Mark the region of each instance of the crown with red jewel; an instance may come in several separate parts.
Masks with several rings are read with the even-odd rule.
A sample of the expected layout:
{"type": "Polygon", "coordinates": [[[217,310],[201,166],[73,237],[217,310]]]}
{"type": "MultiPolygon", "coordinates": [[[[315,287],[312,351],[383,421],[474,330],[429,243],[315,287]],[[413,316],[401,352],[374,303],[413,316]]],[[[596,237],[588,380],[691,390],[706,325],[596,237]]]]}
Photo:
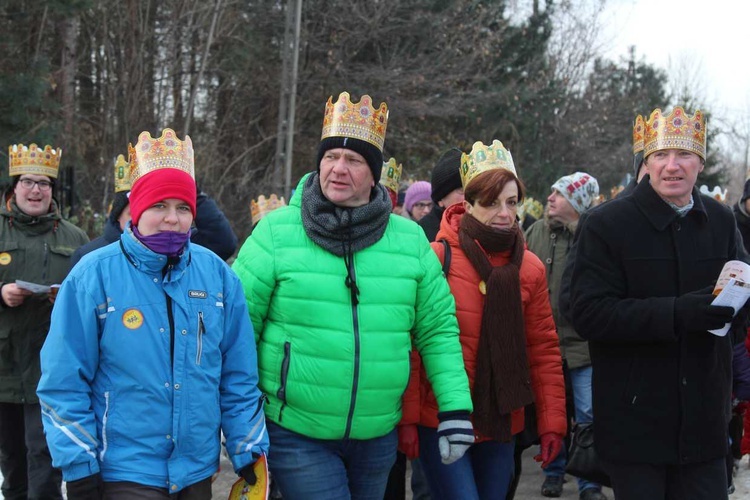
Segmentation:
{"type": "Polygon", "coordinates": [[[260,195],[257,200],[252,200],[250,205],[252,221],[253,225],[257,224],[260,220],[271,212],[279,208],[287,205],[284,197],[279,197],[275,194],[271,194],[267,199],[264,195],[260,195]]]}
{"type": "Polygon", "coordinates": [[[368,95],[363,95],[358,103],[351,103],[349,92],[342,92],[334,104],[331,96],[328,100],[325,109],[321,140],[330,137],[347,137],[365,141],[375,146],[382,152],[385,138],[388,116],[388,110],[384,101],[377,109],[372,106],[372,98],[368,95]]]}
{"type": "Polygon", "coordinates": [[[165,168],[171,168],[187,172],[194,180],[194,153],[191,138],[186,135],[184,140],[178,139],[176,133],[171,128],[165,128],[159,138],[153,138],[149,132],[145,131],[140,134],[135,148],[129,143],[129,158],[131,179],[132,185],[142,176],[153,171],[165,168]]]}
{"type": "Polygon", "coordinates": [[[516,171],[511,154],[503,145],[500,141],[494,139],[492,143],[489,147],[479,141],[475,142],[469,154],[463,153],[461,157],[460,172],[463,187],[466,188],[470,181],[483,172],[496,169],[504,169],[510,171],[513,175],[517,177],[516,171]]]}
{"type": "Polygon", "coordinates": [[[114,162],[114,177],[115,193],[131,190],[132,185],[129,162],[125,159],[124,155],[121,154],[117,156],[114,162]]]}
{"type": "Polygon", "coordinates": [[[633,127],[633,153],[634,155],[644,150],[644,135],[645,125],[643,116],[639,114],[635,119],[633,127]]]}
{"type": "Polygon", "coordinates": [[[668,114],[663,113],[661,109],[655,109],[645,123],[644,144],[644,157],[656,151],[670,149],[678,149],[690,151],[698,155],[705,160],[706,154],[706,123],[703,113],[698,109],[692,116],[686,113],[682,107],[677,106],[668,114]]]}
{"type": "Polygon", "coordinates": [[[398,193],[399,189],[399,183],[402,172],[402,164],[396,162],[395,158],[391,157],[388,161],[383,163],[380,180],[380,183],[392,191],[398,193]]]}
{"type": "Polygon", "coordinates": [[[11,177],[25,174],[42,175],[52,178],[57,178],[61,154],[61,148],[53,149],[50,145],[46,145],[43,149],[32,143],[28,147],[22,144],[18,144],[9,146],[9,174],[11,177]]]}

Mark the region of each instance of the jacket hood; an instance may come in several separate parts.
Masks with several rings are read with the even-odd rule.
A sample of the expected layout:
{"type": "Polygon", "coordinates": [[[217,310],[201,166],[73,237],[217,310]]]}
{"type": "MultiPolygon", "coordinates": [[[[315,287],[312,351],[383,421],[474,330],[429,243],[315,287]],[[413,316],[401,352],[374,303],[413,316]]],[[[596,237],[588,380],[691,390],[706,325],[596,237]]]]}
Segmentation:
{"type": "Polygon", "coordinates": [[[458,246],[458,231],[460,226],[460,222],[463,216],[466,212],[463,203],[457,203],[446,208],[440,223],[440,227],[435,241],[445,239],[453,246],[458,246]]]}
{"type": "Polygon", "coordinates": [[[16,204],[13,194],[6,198],[0,207],[0,215],[8,218],[7,222],[12,226],[19,227],[36,234],[40,234],[52,229],[55,229],[61,220],[57,203],[54,198],[51,201],[50,209],[48,213],[37,217],[31,216],[21,211],[16,204]]]}

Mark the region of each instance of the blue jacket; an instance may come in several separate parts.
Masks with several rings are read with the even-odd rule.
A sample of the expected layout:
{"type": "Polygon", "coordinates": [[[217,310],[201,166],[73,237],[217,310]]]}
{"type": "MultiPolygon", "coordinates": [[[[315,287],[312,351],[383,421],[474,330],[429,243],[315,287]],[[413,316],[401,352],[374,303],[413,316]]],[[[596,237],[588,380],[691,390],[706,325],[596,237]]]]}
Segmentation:
{"type": "Polygon", "coordinates": [[[80,479],[100,471],[105,481],[129,481],[151,486],[168,487],[171,494],[212,475],[219,467],[221,429],[235,470],[239,470],[268,448],[261,394],[258,389],[257,360],[253,333],[240,281],[224,262],[205,248],[188,243],[185,252],[173,266],[167,266],[167,257],[154,253],[136,240],[129,227],[118,242],[86,255],[62,284],[52,315],[51,328],[41,353],[42,375],[37,391],[42,407],[44,427],[54,466],[62,469],[65,481],[80,479]]]}

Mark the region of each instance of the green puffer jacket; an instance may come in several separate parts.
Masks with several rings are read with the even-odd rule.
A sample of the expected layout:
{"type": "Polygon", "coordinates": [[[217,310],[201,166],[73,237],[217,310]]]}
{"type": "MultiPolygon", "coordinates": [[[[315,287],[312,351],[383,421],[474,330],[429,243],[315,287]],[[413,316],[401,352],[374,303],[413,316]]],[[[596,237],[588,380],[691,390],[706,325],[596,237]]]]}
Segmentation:
{"type": "MultiPolygon", "coordinates": [[[[0,286],[20,280],[46,285],[62,283],[70,268],[70,257],[75,250],[89,240],[84,232],[60,217],[54,200],[50,214],[39,217],[31,217],[19,211],[13,202],[9,201],[0,206],[0,286]]],[[[7,307],[0,300],[0,402],[11,403],[37,403],[36,389],[41,374],[39,355],[49,329],[52,306],[46,294],[36,294],[26,298],[21,305],[13,308],[7,307]]]]}
{"type": "Polygon", "coordinates": [[[392,215],[384,235],[377,243],[354,254],[356,281],[359,291],[359,304],[354,306],[345,282],[346,266],[343,258],[328,252],[308,238],[302,224],[300,207],[304,182],[303,177],[288,207],[278,209],[263,218],[243,246],[233,266],[243,284],[258,345],[260,388],[267,396],[266,415],[268,419],[292,431],[317,439],[369,439],[386,435],[401,419],[402,397],[409,379],[412,341],[421,354],[442,411],[473,409],[459,341],[454,299],[441,272],[441,266],[419,226],[401,217],[392,215]]]}
{"type": "Polygon", "coordinates": [[[559,296],[562,278],[569,250],[573,242],[576,223],[564,227],[561,223],[550,223],[546,216],[530,225],[525,234],[528,249],[539,257],[541,261],[545,264],[553,316],[557,329],[562,354],[569,369],[581,368],[591,365],[588,342],[580,337],[559,311],[559,296]]]}

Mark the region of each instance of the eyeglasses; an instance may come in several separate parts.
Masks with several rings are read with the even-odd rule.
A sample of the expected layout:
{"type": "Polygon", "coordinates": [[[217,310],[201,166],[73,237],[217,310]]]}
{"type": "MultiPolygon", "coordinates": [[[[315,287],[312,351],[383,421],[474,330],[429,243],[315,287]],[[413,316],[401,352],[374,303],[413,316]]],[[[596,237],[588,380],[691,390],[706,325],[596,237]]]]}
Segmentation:
{"type": "Polygon", "coordinates": [[[420,209],[430,209],[433,207],[433,203],[429,202],[416,202],[418,203],[414,203],[413,208],[420,209]]]}
{"type": "Polygon", "coordinates": [[[47,181],[35,181],[31,179],[25,178],[18,181],[24,189],[32,190],[36,184],[39,187],[40,191],[49,191],[53,184],[47,181]]]}

